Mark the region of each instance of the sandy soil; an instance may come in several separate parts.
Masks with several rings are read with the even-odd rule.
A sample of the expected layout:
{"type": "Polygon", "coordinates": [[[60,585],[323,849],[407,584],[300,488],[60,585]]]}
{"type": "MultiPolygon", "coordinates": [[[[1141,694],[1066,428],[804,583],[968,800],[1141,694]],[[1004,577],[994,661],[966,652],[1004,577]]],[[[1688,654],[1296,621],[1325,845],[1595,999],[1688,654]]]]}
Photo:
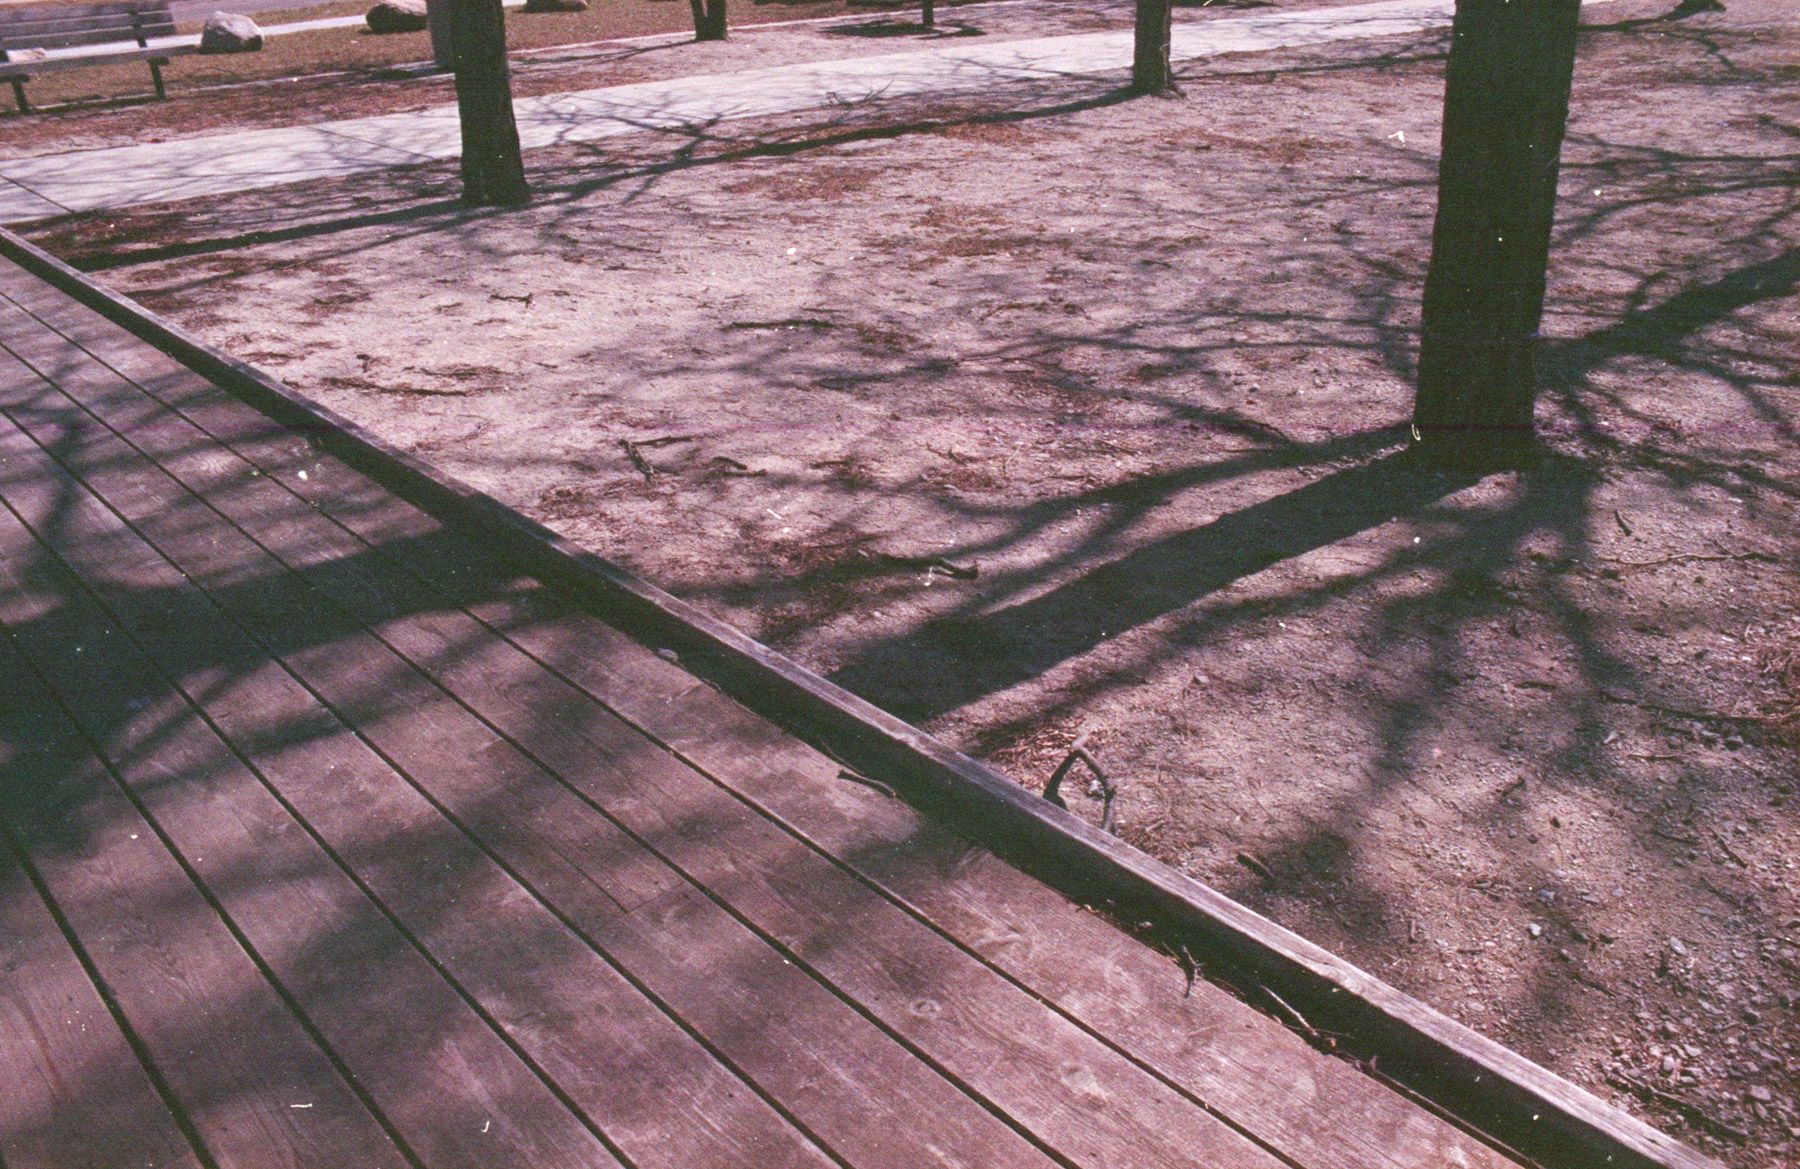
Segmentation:
{"type": "MultiPolygon", "coordinates": [[[[1727,12],[1666,21],[1667,4],[1625,0],[1591,11],[1580,60],[1543,357],[1545,453],[1533,468],[1471,482],[1418,469],[1404,453],[1421,278],[1428,252],[1444,37],[1213,61],[1188,71],[1185,100],[1119,101],[1116,78],[1070,80],[969,101],[892,102],[535,155],[536,206],[504,216],[457,210],[451,169],[435,167],[44,227],[38,236],[239,355],[1032,785],[1083,730],[1122,782],[1121,835],[1587,1086],[1743,1167],[1792,1164],[1800,1143],[1800,902],[1795,885],[1800,616],[1796,608],[1800,314],[1800,20],[1780,0],[1728,0],[1727,12]],[[980,571],[972,580],[892,559],[933,556],[980,571]]],[[[794,33],[835,53],[857,42],[794,33]]]]}

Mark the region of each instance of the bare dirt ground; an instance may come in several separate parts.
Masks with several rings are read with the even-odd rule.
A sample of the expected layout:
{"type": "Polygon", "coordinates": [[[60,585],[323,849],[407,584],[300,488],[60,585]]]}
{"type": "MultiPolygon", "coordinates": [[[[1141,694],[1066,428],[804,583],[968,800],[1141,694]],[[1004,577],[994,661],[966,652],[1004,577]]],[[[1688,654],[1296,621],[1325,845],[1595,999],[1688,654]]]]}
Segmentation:
{"type": "Polygon", "coordinates": [[[38,237],[242,357],[1032,785],[1083,730],[1122,782],[1122,836],[1739,1167],[1793,1165],[1800,1145],[1800,768],[1799,510],[1800,20],[1783,0],[1728,0],[1727,11],[1667,20],[1668,3],[1625,0],[1590,10],[1578,71],[1542,364],[1544,455],[1531,469],[1470,481],[1421,470],[1405,452],[1419,289],[1428,252],[1445,37],[1216,60],[1188,69],[1185,100],[1120,100],[1117,77],[1070,79],[963,100],[889,102],[550,152],[530,159],[540,199],[523,214],[464,213],[446,166],[43,226],[38,237]]]}

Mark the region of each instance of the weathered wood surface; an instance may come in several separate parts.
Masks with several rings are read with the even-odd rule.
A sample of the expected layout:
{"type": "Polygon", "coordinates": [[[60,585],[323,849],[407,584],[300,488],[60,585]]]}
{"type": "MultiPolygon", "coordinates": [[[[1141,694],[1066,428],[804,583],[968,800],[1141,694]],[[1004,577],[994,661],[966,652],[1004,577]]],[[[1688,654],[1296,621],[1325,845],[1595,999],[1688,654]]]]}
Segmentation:
{"type": "MultiPolygon", "coordinates": [[[[147,1119],[112,1136],[131,1159],[167,1161],[169,1145],[215,1164],[278,1164],[275,1143],[292,1163],[693,1165],[1504,1166],[1512,1161],[1202,980],[1191,988],[1174,962],[901,802],[839,778],[837,765],[335,456],[20,269],[0,261],[0,588],[13,683],[62,720],[55,734],[13,718],[0,750],[41,760],[31,790],[61,792],[54,804],[5,800],[9,843],[30,879],[0,885],[0,913],[28,924],[47,980],[110,1024],[73,1053],[147,1119]],[[130,864],[147,875],[113,891],[155,926],[155,956],[110,948],[105,900],[86,888],[130,864]],[[166,978],[220,990],[159,1001],[129,997],[132,986],[166,978]],[[220,1060],[181,1047],[180,1027],[233,1036],[220,1060]]],[[[93,1102],[78,1088],[0,1120],[3,1163],[93,1102]]],[[[0,1059],[43,1062],[16,1016],[0,1010],[0,1059]]]]}

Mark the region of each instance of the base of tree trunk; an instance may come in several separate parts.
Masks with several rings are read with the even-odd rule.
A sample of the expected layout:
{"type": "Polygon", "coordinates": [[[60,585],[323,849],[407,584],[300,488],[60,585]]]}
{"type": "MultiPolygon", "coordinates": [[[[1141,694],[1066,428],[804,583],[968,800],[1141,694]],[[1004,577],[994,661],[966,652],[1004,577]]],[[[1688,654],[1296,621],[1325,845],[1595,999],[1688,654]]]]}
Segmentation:
{"type": "Polygon", "coordinates": [[[1580,0],[1457,0],[1446,77],[1443,133],[1431,258],[1423,294],[1423,321],[1413,427],[1431,443],[1453,436],[1478,454],[1484,444],[1514,448],[1531,434],[1536,387],[1534,354],[1543,307],[1560,156],[1568,114],[1580,0]]]}
{"type": "Polygon", "coordinates": [[[1137,0],[1134,22],[1134,52],[1130,92],[1141,95],[1171,96],[1180,92],[1174,80],[1171,62],[1172,0],[1137,0]]]}
{"type": "Polygon", "coordinates": [[[499,0],[457,0],[451,7],[451,38],[455,59],[455,84],[462,140],[461,171],[465,204],[486,207],[518,207],[529,202],[529,188],[525,177],[510,88],[509,69],[506,55],[503,11],[499,0]]]}
{"type": "Polygon", "coordinates": [[[1420,467],[1452,472],[1459,475],[1479,476],[1502,471],[1527,470],[1539,464],[1544,456],[1544,450],[1534,432],[1512,428],[1487,430],[1475,429],[1450,429],[1419,432],[1415,427],[1415,439],[1410,451],[1420,467]]]}
{"type": "Polygon", "coordinates": [[[722,41],[728,39],[727,5],[725,0],[690,0],[695,26],[695,41],[722,41]]]}

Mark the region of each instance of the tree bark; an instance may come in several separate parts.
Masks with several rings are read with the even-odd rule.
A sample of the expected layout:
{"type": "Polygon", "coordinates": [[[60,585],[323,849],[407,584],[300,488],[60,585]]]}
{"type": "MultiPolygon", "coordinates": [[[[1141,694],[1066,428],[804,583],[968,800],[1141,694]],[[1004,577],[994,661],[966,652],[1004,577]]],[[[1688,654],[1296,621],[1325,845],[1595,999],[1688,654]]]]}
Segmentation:
{"type": "Polygon", "coordinates": [[[689,0],[694,21],[696,41],[727,40],[728,33],[726,0],[689,0]]]}
{"type": "Polygon", "coordinates": [[[461,162],[464,202],[477,206],[518,206],[530,201],[513,107],[505,43],[503,10],[499,0],[451,0],[455,80],[463,147],[461,162]]]}
{"type": "Polygon", "coordinates": [[[922,0],[921,7],[921,24],[924,29],[935,29],[935,0],[922,0]]]}
{"type": "Polygon", "coordinates": [[[1580,0],[1457,0],[1448,67],[1436,222],[1423,299],[1423,323],[1414,424],[1427,443],[1456,444],[1476,456],[1530,443],[1536,390],[1534,347],[1543,309],[1560,155],[1568,115],[1580,0]]]}
{"type": "Polygon", "coordinates": [[[1170,60],[1172,0],[1137,0],[1134,25],[1134,52],[1131,89],[1137,94],[1160,95],[1176,92],[1170,60]]]}
{"type": "Polygon", "coordinates": [[[452,27],[453,17],[451,9],[456,0],[427,0],[427,18],[434,63],[439,69],[452,70],[455,64],[452,27]]]}

